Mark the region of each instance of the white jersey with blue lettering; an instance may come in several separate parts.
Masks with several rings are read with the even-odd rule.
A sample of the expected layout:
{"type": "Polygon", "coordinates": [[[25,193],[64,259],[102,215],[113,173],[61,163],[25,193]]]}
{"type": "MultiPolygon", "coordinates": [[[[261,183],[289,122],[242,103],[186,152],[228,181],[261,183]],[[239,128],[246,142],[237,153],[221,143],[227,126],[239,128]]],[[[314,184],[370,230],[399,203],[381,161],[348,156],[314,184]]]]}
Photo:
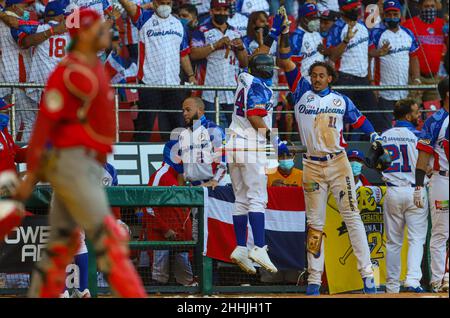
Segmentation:
{"type": "Polygon", "coordinates": [[[358,128],[362,126],[366,119],[360,112],[348,97],[332,90],[330,88],[318,93],[314,92],[309,81],[302,77],[297,67],[293,71],[285,73],[295,101],[295,115],[302,143],[307,147],[307,154],[314,156],[322,156],[344,151],[347,145],[343,137],[343,132],[345,124],[349,124],[354,128],[358,128]]]}
{"type": "Polygon", "coordinates": [[[138,12],[133,18],[133,23],[139,31],[138,78],[146,84],[169,85],[180,85],[180,78],[181,58],[189,54],[188,38],[185,29],[180,21],[172,15],[164,19],[155,14],[153,10],[142,9],[138,6],[138,12]]]}
{"type": "Polygon", "coordinates": [[[419,141],[417,145],[417,149],[428,153],[434,155],[434,161],[433,170],[438,171],[449,171],[449,165],[444,146],[446,139],[446,132],[448,131],[449,119],[448,112],[443,108],[442,108],[426,120],[420,135],[419,141]]]}
{"type": "Polygon", "coordinates": [[[241,37],[242,37],[246,36],[247,32],[248,21],[248,17],[238,12],[236,12],[232,17],[228,19],[228,23],[232,26],[240,33],[241,37]]]}
{"type": "Polygon", "coordinates": [[[109,12],[112,11],[112,5],[111,5],[109,0],[70,0],[70,3],[66,10],[68,9],[70,11],[75,8],[87,8],[91,9],[95,11],[101,16],[102,20],[104,20],[105,12],[109,12]]]}
{"type": "Polygon", "coordinates": [[[234,111],[232,117],[232,122],[229,129],[236,134],[237,137],[250,140],[251,139],[265,140],[265,136],[261,136],[260,134],[256,134],[254,129],[247,117],[250,116],[262,116],[266,125],[270,130],[272,127],[273,100],[273,91],[260,79],[251,75],[251,74],[244,72],[238,76],[238,86],[235,94],[234,105],[234,111]]]}
{"type": "Polygon", "coordinates": [[[418,154],[417,146],[418,136],[420,134],[411,123],[404,121],[397,121],[395,127],[392,128],[386,131],[381,135],[382,139],[383,147],[388,150],[392,160],[391,166],[382,173],[383,179],[387,184],[389,186],[411,186],[415,184],[415,171],[418,154]]]}
{"type": "Polygon", "coordinates": [[[269,14],[269,4],[267,0],[236,0],[236,10],[241,13],[248,16],[252,13],[258,11],[263,11],[269,14]]]}

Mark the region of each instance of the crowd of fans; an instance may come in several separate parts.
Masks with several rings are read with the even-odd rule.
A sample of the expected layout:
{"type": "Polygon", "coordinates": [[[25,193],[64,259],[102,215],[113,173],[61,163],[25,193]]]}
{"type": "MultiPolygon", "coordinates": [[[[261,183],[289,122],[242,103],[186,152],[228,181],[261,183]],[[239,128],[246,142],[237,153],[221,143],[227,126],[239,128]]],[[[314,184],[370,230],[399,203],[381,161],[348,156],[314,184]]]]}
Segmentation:
{"type": "MultiPolygon", "coordinates": [[[[184,125],[180,110],[182,102],[188,95],[200,96],[205,104],[206,118],[216,121],[217,103],[220,110],[220,125],[226,129],[230,123],[234,100],[234,91],[195,91],[174,89],[175,86],[194,84],[213,86],[235,86],[239,72],[247,67],[248,59],[270,29],[271,21],[279,6],[279,1],[255,0],[50,0],[0,0],[0,82],[21,83],[43,83],[52,69],[70,49],[70,39],[64,25],[64,17],[78,7],[89,7],[99,12],[111,26],[113,37],[112,47],[100,55],[112,75],[112,83],[138,83],[150,85],[167,85],[172,89],[143,89],[133,98],[129,90],[119,90],[122,102],[135,101],[140,111],[133,123],[135,142],[170,138],[168,132],[184,125]],[[47,58],[42,58],[42,49],[49,50],[47,58]]],[[[339,74],[337,85],[382,85],[433,84],[446,75],[444,64],[446,49],[448,45],[448,3],[436,0],[334,0],[287,0],[285,6],[291,21],[291,43],[294,60],[301,65],[302,73],[306,76],[308,68],[315,61],[328,60],[334,62],[339,74]]],[[[379,132],[392,126],[392,110],[395,102],[410,95],[426,108],[439,99],[435,91],[384,91],[357,90],[345,92],[366,114],[379,132]]],[[[41,89],[14,89],[16,109],[16,130],[20,132],[16,139],[27,142],[34,121],[41,89]]],[[[293,128],[293,116],[288,113],[275,113],[274,124],[281,131],[290,132],[293,128]]],[[[283,93],[275,95],[276,110],[292,110],[288,96],[283,93]]],[[[283,85],[285,80],[281,71],[273,77],[273,85],[283,85]]],[[[10,102],[12,89],[0,88],[0,96],[10,102]]],[[[274,43],[271,52],[276,57],[278,44],[274,43]]]]}

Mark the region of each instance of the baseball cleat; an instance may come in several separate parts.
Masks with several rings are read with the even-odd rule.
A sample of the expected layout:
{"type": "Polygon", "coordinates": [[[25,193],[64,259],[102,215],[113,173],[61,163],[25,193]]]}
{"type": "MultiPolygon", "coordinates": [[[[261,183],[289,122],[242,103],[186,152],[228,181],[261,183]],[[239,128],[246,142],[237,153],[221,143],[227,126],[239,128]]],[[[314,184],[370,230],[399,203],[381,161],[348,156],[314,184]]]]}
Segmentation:
{"type": "Polygon", "coordinates": [[[448,293],[449,291],[449,283],[448,281],[444,281],[440,288],[439,289],[440,292],[444,292],[448,293]]]}
{"type": "Polygon", "coordinates": [[[306,295],[309,296],[316,296],[320,295],[320,285],[314,284],[308,284],[306,290],[306,295]]]}
{"type": "Polygon", "coordinates": [[[420,285],[416,287],[411,287],[411,286],[406,288],[406,292],[415,293],[423,293],[425,292],[423,288],[420,285]]]}
{"type": "Polygon", "coordinates": [[[91,298],[90,290],[86,289],[82,291],[77,290],[79,289],[75,289],[71,297],[72,298],[91,298]]]}
{"type": "Polygon", "coordinates": [[[247,248],[242,246],[237,246],[234,250],[230,256],[231,260],[236,264],[244,271],[250,274],[256,274],[256,269],[253,265],[252,261],[249,258],[249,253],[247,248]]]}
{"type": "Polygon", "coordinates": [[[430,284],[431,292],[434,293],[439,293],[441,289],[442,286],[440,282],[433,282],[430,284]]]}
{"type": "Polygon", "coordinates": [[[363,282],[364,286],[363,290],[365,294],[376,294],[377,291],[376,288],[373,276],[371,276],[363,278],[363,282]]]}
{"type": "Polygon", "coordinates": [[[267,250],[268,250],[267,245],[261,248],[256,246],[251,249],[248,254],[250,259],[258,264],[268,271],[272,273],[277,273],[278,271],[277,269],[271,261],[268,255],[267,250]]]}

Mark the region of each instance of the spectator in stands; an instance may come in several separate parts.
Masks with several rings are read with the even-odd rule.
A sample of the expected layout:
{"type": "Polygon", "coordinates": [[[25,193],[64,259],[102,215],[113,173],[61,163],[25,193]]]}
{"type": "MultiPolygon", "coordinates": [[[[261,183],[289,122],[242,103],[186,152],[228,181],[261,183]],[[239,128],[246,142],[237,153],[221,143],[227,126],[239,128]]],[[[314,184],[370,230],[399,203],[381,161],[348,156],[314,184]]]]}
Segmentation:
{"type": "MultiPolygon", "coordinates": [[[[339,76],[336,85],[369,85],[369,56],[368,52],[370,43],[369,32],[363,21],[359,19],[361,4],[360,0],[339,0],[339,7],[342,14],[329,31],[326,41],[326,46],[329,52],[329,57],[334,63],[339,76]]],[[[363,91],[345,91],[346,95],[358,106],[360,110],[371,110],[375,109],[377,103],[373,92],[365,90],[363,91]]],[[[371,122],[374,120],[370,117],[371,122]]]]}
{"type": "MultiPolygon", "coordinates": [[[[137,64],[138,54],[139,32],[137,28],[133,25],[132,20],[124,10],[122,17],[124,28],[124,44],[127,48],[130,60],[137,64]]],[[[138,5],[143,9],[150,9],[151,4],[151,0],[129,0],[138,5]]]]}
{"type": "Polygon", "coordinates": [[[336,12],[328,10],[324,10],[326,11],[319,12],[320,26],[320,31],[319,29],[320,34],[324,40],[324,42],[325,42],[330,30],[339,17],[339,14],[336,12]]]}
{"type": "Polygon", "coordinates": [[[105,16],[108,17],[113,17],[113,8],[110,0],[102,0],[98,1],[92,0],[60,0],[64,7],[70,12],[77,8],[88,8],[93,10],[97,12],[101,16],[102,20],[105,20],[105,16]]]}
{"type": "Polygon", "coordinates": [[[319,32],[320,30],[320,22],[316,5],[311,3],[305,3],[299,8],[298,19],[298,24],[297,28],[290,38],[292,56],[292,60],[301,64],[301,72],[305,78],[309,80],[309,67],[315,62],[324,61],[324,56],[321,54],[319,49],[322,45],[322,38],[319,32]]]}
{"type": "Polygon", "coordinates": [[[183,4],[179,9],[179,14],[180,20],[185,27],[187,28],[188,34],[188,38],[189,44],[192,39],[193,32],[197,29],[199,23],[198,20],[198,13],[197,9],[194,5],[190,4],[183,4]]]}
{"type": "Polygon", "coordinates": [[[231,10],[230,18],[227,22],[233,27],[240,33],[241,37],[243,37],[247,34],[248,17],[236,10],[236,4],[237,0],[230,0],[231,10]]]}
{"type": "MultiPolygon", "coordinates": [[[[406,20],[403,26],[409,29],[415,36],[419,42],[420,48],[418,51],[418,57],[420,65],[420,70],[421,76],[420,81],[424,84],[435,84],[439,82],[438,72],[445,48],[444,34],[443,30],[444,24],[444,20],[438,17],[437,4],[436,0],[420,0],[419,2],[420,14],[410,19],[406,20]]],[[[436,90],[423,91],[422,101],[429,101],[438,100],[439,96],[436,90]]]]}
{"type": "MultiPolygon", "coordinates": [[[[180,85],[180,66],[187,75],[191,84],[196,82],[189,57],[190,50],[188,44],[187,34],[181,22],[171,14],[172,8],[172,0],[155,0],[153,4],[156,11],[143,9],[129,0],[119,0],[139,31],[139,54],[138,77],[140,83],[150,85],[180,85]]],[[[135,122],[135,128],[138,132],[134,136],[134,141],[149,141],[149,136],[147,132],[152,130],[155,123],[155,118],[158,118],[159,131],[169,132],[183,125],[181,114],[177,113],[160,112],[163,109],[178,110],[185,93],[179,90],[141,90],[138,106],[140,110],[153,110],[149,112],[140,112],[135,122]]],[[[167,140],[170,134],[163,134],[163,139],[167,140]]]]}
{"type": "MultiPolygon", "coordinates": [[[[419,50],[417,42],[413,34],[410,30],[400,26],[402,5],[396,0],[384,1],[384,25],[380,28],[375,28],[371,30],[371,45],[369,49],[370,56],[375,58],[375,73],[373,75],[376,85],[408,85],[408,78],[411,78],[411,82],[415,84],[420,84],[420,73],[419,62],[417,55],[419,50]]],[[[372,117],[371,121],[377,131],[383,131],[392,127],[392,111],[396,102],[407,97],[408,91],[379,91],[379,96],[377,110],[386,111],[385,113],[381,112],[372,117]]]]}
{"type": "MultiPolygon", "coordinates": [[[[185,208],[169,207],[155,207],[153,208],[146,208],[143,217],[143,229],[146,235],[146,239],[152,241],[188,241],[192,240],[192,227],[189,209],[185,208]]],[[[163,163],[161,168],[151,175],[149,182],[149,186],[178,186],[178,175],[183,172],[183,165],[174,163],[179,160],[174,158],[174,152],[172,149],[177,142],[175,141],[170,141],[165,144],[163,152],[163,163]]],[[[193,273],[188,251],[174,251],[174,259],[173,270],[177,283],[184,285],[192,285],[194,281],[193,273]]],[[[153,250],[152,279],[161,284],[167,284],[169,280],[170,268],[170,256],[171,252],[168,250],[153,250]]]]}
{"type": "Polygon", "coordinates": [[[198,16],[199,24],[202,24],[208,17],[209,19],[210,7],[210,1],[206,0],[188,0],[188,4],[189,3],[196,6],[198,12],[198,16]]]}
{"type": "MultiPolygon", "coordinates": [[[[270,2],[269,0],[270,6],[270,15],[275,16],[280,6],[280,1],[278,0],[271,0],[270,2]]],[[[285,5],[287,15],[292,16],[294,13],[294,0],[286,0],[284,4],[284,7],[285,5]]]]}
{"type": "Polygon", "coordinates": [[[267,0],[237,0],[236,3],[236,10],[241,13],[247,16],[249,16],[252,12],[259,11],[265,11],[268,15],[269,13],[269,8],[270,10],[269,4],[267,0]]]}
{"type": "Polygon", "coordinates": [[[357,189],[362,186],[369,186],[371,185],[367,178],[362,174],[362,170],[365,165],[365,157],[363,152],[359,150],[355,149],[351,149],[347,151],[347,156],[349,160],[352,171],[354,177],[354,181],[357,189]]]}
{"type": "MultiPolygon", "coordinates": [[[[248,56],[239,33],[227,23],[230,13],[230,4],[229,0],[211,0],[211,20],[202,26],[194,34],[191,44],[191,57],[194,61],[205,59],[207,60],[204,85],[211,86],[236,86],[238,67],[245,68],[248,63],[248,56]]],[[[228,91],[219,91],[217,94],[220,106],[220,123],[222,127],[227,127],[231,121],[231,117],[234,105],[234,92],[228,91]],[[223,113],[227,111],[230,113],[223,113]]],[[[215,91],[204,91],[202,97],[205,103],[206,110],[210,112],[215,112],[214,98],[215,96],[215,91]]],[[[211,120],[215,119],[214,113],[206,113],[206,117],[211,120]]]]}
{"type": "Polygon", "coordinates": [[[295,168],[295,154],[282,154],[278,156],[278,161],[279,165],[277,171],[273,173],[268,175],[268,186],[290,186],[301,187],[303,184],[302,177],[303,179],[303,173],[301,169],[295,168]]]}

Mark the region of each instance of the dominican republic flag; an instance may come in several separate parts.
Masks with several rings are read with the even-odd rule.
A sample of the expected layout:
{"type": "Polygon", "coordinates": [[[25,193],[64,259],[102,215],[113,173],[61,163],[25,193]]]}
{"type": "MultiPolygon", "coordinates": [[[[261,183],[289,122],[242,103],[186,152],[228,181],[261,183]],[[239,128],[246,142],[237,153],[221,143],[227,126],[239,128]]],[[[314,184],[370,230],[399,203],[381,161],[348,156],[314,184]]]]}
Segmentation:
{"type": "MultiPolygon", "coordinates": [[[[302,188],[294,187],[268,187],[268,194],[269,199],[265,215],[266,240],[269,250],[269,255],[275,266],[279,269],[304,269],[305,261],[305,230],[306,226],[304,197],[302,188]]],[[[232,215],[234,208],[235,197],[231,186],[218,187],[214,190],[205,189],[204,211],[205,215],[204,240],[205,245],[204,255],[222,261],[231,262],[229,257],[236,246],[236,240],[233,226],[232,215]]],[[[248,247],[253,247],[253,238],[250,224],[248,227],[248,247]]]]}

